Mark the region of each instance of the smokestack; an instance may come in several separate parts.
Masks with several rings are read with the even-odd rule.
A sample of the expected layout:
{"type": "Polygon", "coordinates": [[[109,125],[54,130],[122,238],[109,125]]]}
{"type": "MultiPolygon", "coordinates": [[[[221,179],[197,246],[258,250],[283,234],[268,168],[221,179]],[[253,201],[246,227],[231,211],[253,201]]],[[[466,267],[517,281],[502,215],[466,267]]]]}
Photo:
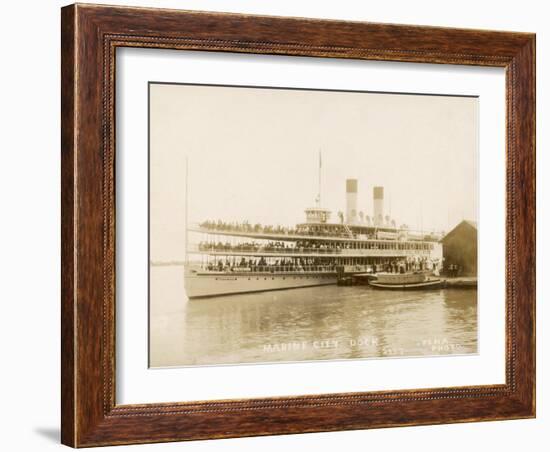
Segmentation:
{"type": "Polygon", "coordinates": [[[382,226],[384,219],[384,191],[383,187],[374,187],[373,190],[374,215],[374,222],[375,226],[382,226]]]}
{"type": "Polygon", "coordinates": [[[357,179],[346,179],[346,223],[351,224],[356,222],[357,210],[357,179]]]}

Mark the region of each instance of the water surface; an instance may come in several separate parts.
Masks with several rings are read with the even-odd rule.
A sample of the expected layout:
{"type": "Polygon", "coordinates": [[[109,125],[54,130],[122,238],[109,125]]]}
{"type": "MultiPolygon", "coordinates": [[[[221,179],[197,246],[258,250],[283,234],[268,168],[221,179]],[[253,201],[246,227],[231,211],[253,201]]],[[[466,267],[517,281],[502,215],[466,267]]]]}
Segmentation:
{"type": "Polygon", "coordinates": [[[373,289],[367,286],[342,287],[334,285],[189,300],[185,294],[182,267],[178,266],[151,267],[150,330],[150,366],[155,367],[343,359],[376,358],[477,353],[477,289],[446,289],[415,291],[387,291],[373,289]]]}

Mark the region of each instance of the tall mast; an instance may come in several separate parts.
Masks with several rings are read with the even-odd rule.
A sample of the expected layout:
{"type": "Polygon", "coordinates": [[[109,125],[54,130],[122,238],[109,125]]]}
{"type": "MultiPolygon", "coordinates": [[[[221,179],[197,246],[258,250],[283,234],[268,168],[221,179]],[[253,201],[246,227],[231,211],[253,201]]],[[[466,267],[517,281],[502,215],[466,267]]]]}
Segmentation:
{"type": "Polygon", "coordinates": [[[188,211],[189,191],[189,187],[188,168],[189,170],[188,156],[186,155],[185,161],[186,165],[185,170],[185,179],[186,183],[185,190],[185,243],[185,264],[188,265],[188,231],[189,227],[188,222],[188,211]]]}
{"type": "Polygon", "coordinates": [[[318,192],[317,201],[318,207],[321,207],[321,170],[322,164],[321,149],[319,149],[319,159],[318,178],[318,192]]]}
{"type": "Polygon", "coordinates": [[[422,235],[423,233],[423,208],[422,201],[420,201],[420,228],[422,235]]]}

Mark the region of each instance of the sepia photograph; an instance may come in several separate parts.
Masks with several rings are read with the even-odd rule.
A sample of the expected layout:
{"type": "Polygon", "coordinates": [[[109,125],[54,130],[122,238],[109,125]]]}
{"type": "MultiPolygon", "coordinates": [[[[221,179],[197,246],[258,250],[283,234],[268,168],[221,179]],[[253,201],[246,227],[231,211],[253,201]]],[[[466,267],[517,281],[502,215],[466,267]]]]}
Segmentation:
{"type": "Polygon", "coordinates": [[[149,119],[149,259],[147,263],[149,282],[149,366],[153,368],[341,360],[404,358],[478,354],[478,119],[479,99],[475,96],[330,90],[253,86],[208,85],[150,82],[148,91],[149,119]]]}

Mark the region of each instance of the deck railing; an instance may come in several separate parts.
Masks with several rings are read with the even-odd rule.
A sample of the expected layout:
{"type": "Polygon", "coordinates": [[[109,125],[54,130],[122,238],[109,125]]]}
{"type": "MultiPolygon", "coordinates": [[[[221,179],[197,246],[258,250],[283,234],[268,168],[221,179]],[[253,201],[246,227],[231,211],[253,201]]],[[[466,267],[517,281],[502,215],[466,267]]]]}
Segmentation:
{"type": "Polygon", "coordinates": [[[240,265],[219,267],[214,265],[211,267],[203,266],[200,271],[202,272],[225,273],[223,274],[232,273],[238,274],[259,273],[264,273],[268,274],[275,273],[324,273],[336,273],[336,266],[310,265],[305,266],[293,265],[280,266],[270,265],[261,266],[257,265],[249,266],[241,266],[240,265]]]}
{"type": "MultiPolygon", "coordinates": [[[[345,224],[347,231],[338,232],[328,231],[307,231],[303,230],[289,229],[242,227],[230,227],[226,225],[218,227],[212,226],[208,227],[196,224],[190,226],[189,230],[195,232],[199,232],[216,235],[252,237],[272,237],[276,239],[287,240],[311,239],[312,238],[332,241],[336,240],[351,241],[362,240],[393,241],[398,241],[400,238],[378,238],[374,235],[357,234],[352,232],[345,224]]],[[[439,241],[441,237],[427,232],[424,236],[420,236],[416,233],[410,231],[402,233],[408,235],[408,241],[414,241],[418,242],[422,241],[435,242],[439,241]]],[[[394,234],[399,234],[397,229],[394,234]]]]}
{"type": "Polygon", "coordinates": [[[431,253],[431,249],[411,249],[395,247],[382,248],[384,247],[358,248],[320,248],[288,247],[250,246],[206,245],[189,245],[189,253],[202,253],[214,255],[239,255],[262,256],[270,256],[274,257],[281,256],[325,257],[338,256],[344,257],[395,256],[404,256],[427,255],[431,253]]]}
{"type": "Polygon", "coordinates": [[[286,247],[264,246],[260,245],[256,246],[250,245],[234,245],[230,246],[226,245],[220,245],[200,244],[194,246],[198,251],[211,252],[255,252],[275,254],[289,254],[304,253],[327,254],[331,255],[336,254],[341,254],[342,249],[332,248],[296,247],[286,247]]]}
{"type": "Polygon", "coordinates": [[[331,239],[353,239],[354,237],[344,231],[340,233],[328,231],[309,231],[292,229],[262,228],[250,228],[238,227],[232,228],[227,226],[219,227],[207,227],[195,224],[189,228],[192,231],[223,235],[263,236],[270,236],[284,238],[304,238],[321,237],[331,239]]]}

